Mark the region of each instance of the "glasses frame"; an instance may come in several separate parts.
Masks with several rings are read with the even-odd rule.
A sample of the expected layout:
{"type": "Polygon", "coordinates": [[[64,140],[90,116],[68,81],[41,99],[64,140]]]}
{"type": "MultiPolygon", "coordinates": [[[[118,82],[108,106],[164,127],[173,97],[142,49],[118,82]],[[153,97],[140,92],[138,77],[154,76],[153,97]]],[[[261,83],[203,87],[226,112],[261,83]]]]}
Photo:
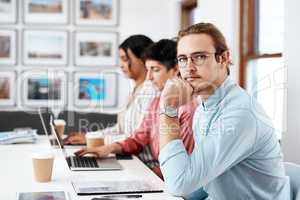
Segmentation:
{"type": "Polygon", "coordinates": [[[208,55],[214,55],[214,56],[218,55],[217,52],[195,52],[193,53],[189,56],[185,56],[186,60],[187,59],[185,64],[184,65],[184,66],[181,65],[179,61],[179,60],[181,56],[177,57],[177,63],[180,68],[186,68],[188,66],[189,60],[190,59],[191,59],[191,63],[195,64],[194,65],[199,67],[203,65],[209,56],[208,55]],[[200,54],[204,55],[208,54],[207,57],[205,60],[204,58],[201,64],[198,64],[196,63],[194,58],[192,57],[200,54]]]}

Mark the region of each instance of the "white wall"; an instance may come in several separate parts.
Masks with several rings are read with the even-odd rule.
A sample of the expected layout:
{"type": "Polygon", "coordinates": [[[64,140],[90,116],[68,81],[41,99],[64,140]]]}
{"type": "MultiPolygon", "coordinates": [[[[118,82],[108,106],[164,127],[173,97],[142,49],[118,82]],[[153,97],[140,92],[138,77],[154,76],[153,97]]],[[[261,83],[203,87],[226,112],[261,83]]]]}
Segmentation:
{"type": "Polygon", "coordinates": [[[178,0],[120,0],[120,21],[119,25],[120,41],[133,34],[144,34],[150,37],[155,41],[164,38],[171,38],[177,35],[177,33],[180,27],[180,5],[178,0]]]}
{"type": "MultiPolygon", "coordinates": [[[[22,12],[23,10],[23,4],[21,0],[19,3],[19,8],[18,23],[13,25],[0,25],[0,28],[10,28],[18,30],[18,40],[21,45],[23,40],[22,35],[22,30],[28,28],[39,29],[63,29],[69,32],[71,37],[71,32],[75,30],[83,30],[110,31],[117,32],[119,36],[119,43],[120,43],[129,36],[133,34],[145,34],[155,41],[164,38],[171,38],[177,35],[180,25],[180,5],[179,0],[118,0],[119,6],[119,18],[117,26],[109,27],[77,27],[73,24],[74,20],[73,18],[75,10],[73,6],[75,1],[70,0],[71,4],[69,4],[70,9],[71,22],[66,26],[45,25],[29,26],[25,25],[22,12]]],[[[68,88],[68,104],[67,109],[89,112],[117,112],[121,107],[127,103],[127,99],[131,89],[128,79],[120,77],[119,83],[118,108],[100,110],[92,108],[88,109],[79,109],[73,106],[74,98],[72,76],[71,72],[68,78],[69,83],[68,88]]],[[[64,72],[70,72],[77,70],[90,71],[97,70],[97,68],[89,69],[82,67],[73,67],[73,57],[72,53],[73,49],[69,47],[70,55],[68,66],[64,68],[64,72]]],[[[31,110],[33,109],[21,106],[22,99],[21,96],[21,89],[17,91],[17,106],[13,107],[0,107],[0,110],[31,110]]],[[[12,69],[19,73],[21,73],[24,68],[22,68],[22,47],[23,46],[18,46],[18,66],[12,69]]],[[[11,70],[12,67],[3,67],[2,65],[0,70],[11,70]]],[[[59,67],[53,67],[50,69],[62,69],[59,67]]],[[[25,70],[29,70],[31,68],[27,66],[25,70]]],[[[68,42],[73,43],[72,38],[68,42]]],[[[19,81],[21,85],[23,81],[19,81]]],[[[112,69],[112,66],[107,68],[112,69]]],[[[113,69],[118,69],[116,66],[113,69]]]]}
{"type": "Polygon", "coordinates": [[[284,156],[286,161],[294,162],[300,164],[300,156],[299,152],[300,146],[300,116],[299,118],[300,110],[300,93],[299,91],[300,81],[299,77],[300,73],[299,59],[300,47],[299,37],[300,33],[300,23],[299,19],[300,15],[299,11],[300,3],[299,1],[285,1],[285,39],[284,56],[285,60],[288,70],[288,80],[287,111],[287,133],[283,136],[282,143],[284,156]]]}
{"type": "Polygon", "coordinates": [[[203,22],[209,22],[215,24],[221,31],[224,35],[231,51],[234,66],[231,67],[231,74],[234,79],[238,80],[239,51],[239,0],[222,0],[224,1],[216,0],[198,0],[198,4],[197,8],[195,12],[195,16],[194,23],[203,22]]]}
{"type": "MultiPolygon", "coordinates": [[[[164,38],[172,38],[176,36],[180,28],[180,5],[179,0],[120,0],[120,15],[119,26],[118,30],[120,37],[119,39],[120,43],[124,40],[129,36],[133,34],[142,34],[146,35],[155,41],[164,38]]],[[[128,80],[124,79],[120,79],[120,91],[121,91],[119,100],[120,102],[119,108],[126,103],[126,97],[129,93],[128,88],[128,80]]]]}

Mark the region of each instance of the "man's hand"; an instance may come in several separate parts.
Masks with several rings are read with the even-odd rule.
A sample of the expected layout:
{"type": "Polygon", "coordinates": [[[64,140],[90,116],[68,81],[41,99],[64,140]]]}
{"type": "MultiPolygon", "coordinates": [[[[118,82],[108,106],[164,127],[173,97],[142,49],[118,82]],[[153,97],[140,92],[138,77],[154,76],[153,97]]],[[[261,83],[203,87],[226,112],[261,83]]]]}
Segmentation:
{"type": "Polygon", "coordinates": [[[63,143],[66,144],[86,144],[86,141],[85,134],[80,132],[72,132],[74,133],[70,133],[67,137],[63,139],[63,143]]]}
{"type": "Polygon", "coordinates": [[[97,157],[106,157],[111,153],[122,153],[122,149],[120,145],[116,143],[113,143],[113,144],[101,146],[99,147],[87,148],[83,148],[79,150],[74,153],[77,156],[83,156],[87,154],[93,154],[97,157]]]}
{"type": "Polygon", "coordinates": [[[193,89],[190,84],[183,80],[179,78],[175,78],[167,81],[161,95],[160,100],[160,106],[166,106],[176,108],[178,108],[183,105],[187,103],[192,100],[193,89]]]}

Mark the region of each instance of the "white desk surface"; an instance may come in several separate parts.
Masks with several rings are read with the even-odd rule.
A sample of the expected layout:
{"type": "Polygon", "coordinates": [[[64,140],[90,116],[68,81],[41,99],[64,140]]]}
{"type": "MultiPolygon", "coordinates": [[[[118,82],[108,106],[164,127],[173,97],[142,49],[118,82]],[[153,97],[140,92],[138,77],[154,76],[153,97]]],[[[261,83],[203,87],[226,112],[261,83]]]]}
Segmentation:
{"type": "MultiPolygon", "coordinates": [[[[31,153],[40,149],[51,149],[50,145],[46,137],[39,137],[38,143],[34,144],[0,145],[0,200],[16,200],[17,192],[28,192],[51,191],[67,191],[71,200],[89,200],[93,197],[100,197],[100,195],[90,196],[77,196],[71,184],[72,179],[73,180],[133,180],[140,179],[148,181],[163,188],[164,188],[163,181],[159,178],[138,159],[135,156],[133,160],[119,160],[124,169],[119,171],[100,171],[78,172],[74,172],[70,171],[66,162],[60,149],[55,149],[55,158],[52,176],[52,181],[47,183],[39,183],[34,180],[32,166],[31,153]]],[[[163,193],[152,193],[142,194],[143,197],[137,199],[150,200],[170,200],[181,199],[172,196],[165,192],[163,193]]]]}

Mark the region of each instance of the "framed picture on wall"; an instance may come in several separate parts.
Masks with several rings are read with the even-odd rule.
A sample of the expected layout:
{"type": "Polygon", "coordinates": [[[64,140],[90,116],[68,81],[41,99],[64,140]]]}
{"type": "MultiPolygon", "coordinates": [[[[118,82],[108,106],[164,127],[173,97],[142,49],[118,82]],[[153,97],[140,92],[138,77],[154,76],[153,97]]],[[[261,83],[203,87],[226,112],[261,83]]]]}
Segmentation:
{"type": "Polygon", "coordinates": [[[92,25],[109,26],[113,26],[117,25],[118,11],[119,10],[118,5],[118,0],[76,0],[75,3],[75,23],[78,25],[92,25]]]}
{"type": "Polygon", "coordinates": [[[117,63],[117,53],[118,47],[117,34],[109,32],[74,32],[74,42],[75,46],[74,61],[76,66],[115,66],[117,63]]]}
{"type": "Polygon", "coordinates": [[[17,21],[17,0],[0,0],[0,24],[15,24],[17,21]]]}
{"type": "Polygon", "coordinates": [[[101,72],[75,72],[74,75],[74,89],[73,87],[74,95],[73,93],[74,99],[74,103],[76,107],[85,107],[83,108],[91,107],[89,108],[96,107],[113,107],[117,105],[117,101],[118,97],[117,92],[117,84],[118,86],[117,75],[119,75],[115,72],[109,71],[105,71],[101,72]]]}
{"type": "Polygon", "coordinates": [[[16,43],[16,31],[14,30],[0,30],[0,65],[15,65],[16,63],[16,50],[17,52],[16,43]]]}
{"type": "Polygon", "coordinates": [[[67,35],[68,35],[66,31],[41,30],[25,30],[23,33],[23,61],[24,65],[40,65],[38,66],[47,65],[63,66],[67,65],[68,56],[67,49],[68,40],[67,35]]]}
{"type": "Polygon", "coordinates": [[[11,106],[15,105],[16,99],[15,94],[16,96],[16,76],[15,72],[11,71],[1,71],[0,74],[0,106],[11,106]]]}
{"type": "Polygon", "coordinates": [[[24,20],[25,24],[67,24],[68,22],[68,0],[24,0],[24,12],[23,10],[24,16],[24,20]]]}
{"type": "Polygon", "coordinates": [[[24,106],[35,107],[41,107],[39,106],[48,107],[58,107],[56,106],[63,107],[66,103],[66,87],[67,81],[65,72],[61,71],[26,71],[22,73],[21,78],[22,83],[19,85],[22,89],[23,95],[22,93],[22,98],[24,106]]]}

